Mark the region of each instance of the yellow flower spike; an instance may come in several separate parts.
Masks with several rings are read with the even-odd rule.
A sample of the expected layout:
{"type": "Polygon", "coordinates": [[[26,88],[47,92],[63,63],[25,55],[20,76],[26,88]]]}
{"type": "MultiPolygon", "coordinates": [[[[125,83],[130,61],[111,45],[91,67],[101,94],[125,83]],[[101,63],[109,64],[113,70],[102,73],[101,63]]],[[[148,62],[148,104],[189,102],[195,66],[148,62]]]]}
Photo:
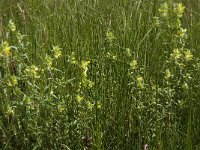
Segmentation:
{"type": "Polygon", "coordinates": [[[57,46],[53,46],[54,56],[57,60],[61,55],[62,53],[61,52],[61,48],[60,48],[57,46]]]}
{"type": "Polygon", "coordinates": [[[31,68],[31,72],[33,76],[37,76],[38,69],[39,68],[34,65],[30,65],[32,66],[29,68],[31,68]]]}
{"type": "Polygon", "coordinates": [[[8,26],[12,32],[15,32],[16,31],[16,27],[14,22],[11,20],[10,19],[8,26]]]}
{"type": "Polygon", "coordinates": [[[8,117],[11,115],[12,117],[15,113],[13,109],[9,104],[6,108],[7,109],[5,113],[5,116],[8,117]]]}
{"type": "Polygon", "coordinates": [[[88,79],[88,84],[89,88],[92,88],[94,84],[95,83],[91,81],[89,80],[88,79]]]}
{"type": "Polygon", "coordinates": [[[87,70],[84,70],[82,73],[82,78],[85,79],[87,78],[87,70]]]}
{"type": "Polygon", "coordinates": [[[66,108],[62,105],[60,105],[59,104],[58,109],[61,114],[65,109],[66,108]]]}
{"type": "Polygon", "coordinates": [[[143,82],[143,78],[140,76],[138,76],[137,79],[136,78],[138,88],[143,89],[144,87],[143,82]]]}
{"type": "Polygon", "coordinates": [[[8,42],[6,41],[4,41],[1,46],[3,50],[2,51],[1,55],[7,57],[11,56],[11,47],[10,47],[8,42]]]}
{"type": "Polygon", "coordinates": [[[137,65],[137,61],[136,60],[132,60],[130,64],[132,70],[136,69],[137,65]]]}
{"type": "Polygon", "coordinates": [[[186,38],[187,40],[187,29],[180,28],[180,30],[178,30],[178,36],[181,38],[186,38]]]}
{"type": "Polygon", "coordinates": [[[18,30],[17,35],[17,39],[19,43],[21,43],[24,37],[24,35],[22,35],[18,30]]]}
{"type": "Polygon", "coordinates": [[[45,58],[47,66],[50,68],[51,68],[52,64],[52,60],[50,56],[46,56],[45,58]]]}
{"type": "Polygon", "coordinates": [[[77,61],[75,57],[75,53],[73,52],[72,52],[69,58],[69,62],[72,64],[77,64],[77,61]]]}
{"type": "Polygon", "coordinates": [[[169,69],[166,69],[165,74],[165,79],[169,79],[171,77],[171,73],[169,69]]]}
{"type": "Polygon", "coordinates": [[[14,86],[18,84],[17,77],[13,75],[11,78],[12,87],[13,86],[14,86]]]}
{"type": "Polygon", "coordinates": [[[86,104],[88,109],[92,109],[94,105],[89,101],[87,101],[86,104]]]}
{"type": "Polygon", "coordinates": [[[109,42],[112,43],[114,39],[116,39],[113,33],[114,32],[108,31],[106,34],[106,36],[109,42]]]}
{"type": "Polygon", "coordinates": [[[191,52],[189,51],[191,50],[186,50],[185,53],[184,51],[185,59],[187,62],[192,60],[193,58],[193,56],[191,52]]]}
{"type": "Polygon", "coordinates": [[[126,53],[129,58],[131,56],[131,52],[130,48],[126,48],[126,53]]]}
{"type": "Polygon", "coordinates": [[[31,102],[31,101],[30,97],[26,96],[25,96],[24,100],[25,104],[30,104],[31,102]]]}
{"type": "Polygon", "coordinates": [[[36,78],[40,78],[40,75],[39,77],[38,72],[39,68],[37,66],[33,65],[31,65],[31,66],[25,69],[25,72],[27,76],[36,78]]]}
{"type": "Polygon", "coordinates": [[[175,8],[175,11],[178,17],[181,18],[183,15],[185,8],[185,7],[182,3],[178,3],[175,8]]]}
{"type": "Polygon", "coordinates": [[[182,55],[179,49],[177,48],[175,49],[174,49],[172,54],[170,54],[172,58],[176,61],[179,59],[180,59],[180,58],[182,55]]]}
{"type": "Polygon", "coordinates": [[[111,57],[111,56],[110,52],[107,52],[106,54],[106,58],[110,59],[111,57]]]}
{"type": "Polygon", "coordinates": [[[87,70],[87,67],[90,63],[90,61],[87,61],[83,60],[82,62],[81,60],[81,67],[85,70],[87,70]]]}
{"type": "Polygon", "coordinates": [[[97,105],[97,109],[101,109],[101,104],[98,100],[97,105]]]}
{"type": "Polygon", "coordinates": [[[161,9],[159,9],[159,11],[161,14],[161,16],[166,17],[167,17],[169,12],[169,8],[168,3],[164,3],[161,5],[161,9]]]}
{"type": "Polygon", "coordinates": [[[117,60],[117,55],[114,55],[112,56],[113,60],[117,60]]]}
{"type": "Polygon", "coordinates": [[[80,103],[84,100],[84,97],[80,96],[80,94],[78,94],[76,98],[77,102],[80,103]]]}

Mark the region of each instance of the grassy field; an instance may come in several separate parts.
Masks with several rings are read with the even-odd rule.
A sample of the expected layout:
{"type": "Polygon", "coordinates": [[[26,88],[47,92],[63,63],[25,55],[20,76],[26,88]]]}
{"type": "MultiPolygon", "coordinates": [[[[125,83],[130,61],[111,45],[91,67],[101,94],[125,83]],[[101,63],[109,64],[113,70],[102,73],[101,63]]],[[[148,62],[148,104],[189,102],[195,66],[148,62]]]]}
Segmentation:
{"type": "Polygon", "coordinates": [[[200,144],[200,61],[200,2],[196,0],[176,0],[65,0],[0,0],[0,7],[0,121],[0,149],[7,150],[63,150],[145,150],[157,150],[200,150],[200,144]]]}

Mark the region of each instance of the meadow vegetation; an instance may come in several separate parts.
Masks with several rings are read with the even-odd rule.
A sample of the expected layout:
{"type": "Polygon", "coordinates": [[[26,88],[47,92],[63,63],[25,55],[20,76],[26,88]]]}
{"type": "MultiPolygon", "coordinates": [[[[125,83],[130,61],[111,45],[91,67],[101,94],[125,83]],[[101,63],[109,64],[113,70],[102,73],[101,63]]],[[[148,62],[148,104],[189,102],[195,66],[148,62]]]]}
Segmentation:
{"type": "Polygon", "coordinates": [[[162,0],[36,0],[0,0],[0,7],[0,142],[0,149],[11,150],[38,150],[43,149],[90,150],[146,150],[145,145],[150,150],[200,150],[200,82],[199,78],[200,74],[200,3],[195,0],[188,1],[162,0]]]}

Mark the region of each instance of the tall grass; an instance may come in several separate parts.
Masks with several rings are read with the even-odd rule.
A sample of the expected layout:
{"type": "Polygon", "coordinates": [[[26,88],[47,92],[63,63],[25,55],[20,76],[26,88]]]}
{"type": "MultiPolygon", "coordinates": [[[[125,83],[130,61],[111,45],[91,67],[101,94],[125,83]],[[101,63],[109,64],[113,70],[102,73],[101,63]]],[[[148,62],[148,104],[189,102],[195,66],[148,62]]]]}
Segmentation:
{"type": "Polygon", "coordinates": [[[164,1],[152,0],[148,1],[136,0],[111,0],[107,1],[93,0],[34,0],[0,0],[0,35],[1,39],[0,62],[0,149],[63,149],[72,150],[85,149],[110,150],[126,150],[145,149],[143,145],[147,144],[149,149],[155,150],[200,149],[200,139],[199,90],[200,83],[199,78],[200,73],[199,50],[199,39],[200,21],[199,2],[194,0],[190,1],[164,1]]]}

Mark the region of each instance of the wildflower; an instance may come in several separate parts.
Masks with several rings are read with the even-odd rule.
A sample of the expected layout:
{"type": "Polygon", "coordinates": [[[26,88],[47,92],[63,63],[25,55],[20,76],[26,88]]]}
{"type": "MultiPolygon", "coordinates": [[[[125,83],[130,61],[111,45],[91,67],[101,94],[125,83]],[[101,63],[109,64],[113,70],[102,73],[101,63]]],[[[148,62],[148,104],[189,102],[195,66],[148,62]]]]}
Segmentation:
{"type": "Polygon", "coordinates": [[[38,74],[38,69],[39,71],[38,67],[34,66],[36,65],[31,65],[30,67],[25,69],[25,72],[27,76],[31,77],[40,78],[40,76],[38,74]]]}
{"type": "Polygon", "coordinates": [[[31,102],[31,101],[30,97],[26,96],[24,96],[24,100],[25,104],[30,104],[31,102]]]}
{"type": "Polygon", "coordinates": [[[132,60],[130,63],[131,68],[132,70],[136,69],[137,65],[137,61],[136,60],[132,60]]]}
{"type": "Polygon", "coordinates": [[[88,109],[92,109],[94,105],[89,101],[87,101],[86,104],[88,109]]]}
{"type": "Polygon", "coordinates": [[[84,61],[86,60],[82,61],[81,62],[81,67],[85,70],[87,70],[87,67],[90,63],[90,61],[84,61]]]}
{"type": "Polygon", "coordinates": [[[17,77],[13,75],[14,76],[10,76],[10,79],[7,80],[7,85],[11,87],[13,87],[18,84],[17,79],[17,77]]]}
{"type": "Polygon", "coordinates": [[[106,58],[111,59],[112,57],[110,52],[107,52],[106,54],[106,58]]]}
{"type": "Polygon", "coordinates": [[[181,18],[183,15],[185,8],[185,7],[182,3],[178,3],[177,5],[176,3],[175,9],[176,10],[174,10],[178,17],[181,18]]]}
{"type": "Polygon", "coordinates": [[[113,33],[114,32],[108,31],[106,34],[107,40],[108,38],[109,43],[112,43],[114,39],[116,39],[113,33]]]}
{"type": "Polygon", "coordinates": [[[88,84],[89,88],[92,88],[94,84],[95,83],[91,81],[89,80],[88,79],[88,84]]]}
{"type": "Polygon", "coordinates": [[[75,53],[73,51],[70,57],[69,55],[69,62],[72,64],[77,64],[77,60],[75,58],[75,53]]]}
{"type": "Polygon", "coordinates": [[[171,73],[169,69],[166,69],[165,74],[165,79],[169,79],[171,77],[171,73]]]}
{"type": "Polygon", "coordinates": [[[8,42],[6,41],[2,43],[1,46],[3,50],[2,51],[1,56],[3,56],[7,57],[11,56],[11,47],[10,47],[8,42]]]}
{"type": "Polygon", "coordinates": [[[54,56],[57,60],[61,55],[61,49],[57,46],[53,46],[54,56]]]}
{"type": "Polygon", "coordinates": [[[65,109],[64,105],[58,105],[58,109],[60,113],[61,112],[62,113],[65,109]]]}
{"type": "Polygon", "coordinates": [[[130,48],[126,48],[126,53],[129,58],[131,56],[131,52],[130,48]]]}
{"type": "Polygon", "coordinates": [[[50,68],[51,68],[52,64],[52,60],[50,56],[46,56],[45,58],[47,66],[50,68]]]}
{"type": "Polygon", "coordinates": [[[5,112],[5,115],[6,117],[13,116],[15,113],[13,109],[9,104],[6,109],[8,110],[5,112]]]}
{"type": "Polygon", "coordinates": [[[193,56],[191,52],[189,51],[191,50],[186,50],[185,53],[184,51],[185,59],[187,62],[192,60],[193,58],[193,56]]]}
{"type": "Polygon", "coordinates": [[[113,60],[117,60],[117,55],[113,55],[112,58],[113,60]]]}
{"type": "Polygon", "coordinates": [[[88,68],[87,67],[90,62],[91,61],[81,61],[81,67],[83,68],[82,77],[83,75],[83,80],[86,80],[87,76],[87,72],[88,68]]]}
{"type": "Polygon", "coordinates": [[[78,94],[76,98],[77,102],[80,103],[84,100],[84,97],[80,96],[80,94],[78,94]]]}
{"type": "Polygon", "coordinates": [[[171,55],[171,56],[176,62],[179,58],[180,60],[180,58],[182,55],[179,49],[177,48],[175,49],[174,49],[172,54],[171,55]]]}
{"type": "Polygon", "coordinates": [[[161,9],[159,9],[159,11],[161,14],[161,16],[166,17],[167,17],[169,12],[169,8],[168,3],[164,3],[161,5],[161,9]]]}
{"type": "Polygon", "coordinates": [[[11,82],[12,86],[14,86],[18,84],[17,77],[13,75],[12,77],[11,75],[11,82]]]}
{"type": "Polygon", "coordinates": [[[160,21],[158,17],[153,17],[153,19],[155,26],[159,26],[160,25],[160,21]]]}
{"type": "Polygon", "coordinates": [[[97,105],[97,109],[101,109],[101,104],[98,100],[97,105]]]}
{"type": "Polygon", "coordinates": [[[140,76],[138,76],[136,80],[137,82],[137,87],[141,89],[145,88],[144,87],[143,82],[143,78],[140,76]]]}
{"type": "Polygon", "coordinates": [[[17,35],[17,39],[19,43],[21,43],[23,39],[24,35],[22,35],[18,30],[17,35]]]}
{"type": "Polygon", "coordinates": [[[16,31],[16,28],[15,23],[11,20],[10,19],[8,26],[12,32],[16,31]]]}
{"type": "Polygon", "coordinates": [[[178,35],[180,38],[184,38],[187,39],[187,29],[180,28],[180,30],[178,30],[178,35]]]}

